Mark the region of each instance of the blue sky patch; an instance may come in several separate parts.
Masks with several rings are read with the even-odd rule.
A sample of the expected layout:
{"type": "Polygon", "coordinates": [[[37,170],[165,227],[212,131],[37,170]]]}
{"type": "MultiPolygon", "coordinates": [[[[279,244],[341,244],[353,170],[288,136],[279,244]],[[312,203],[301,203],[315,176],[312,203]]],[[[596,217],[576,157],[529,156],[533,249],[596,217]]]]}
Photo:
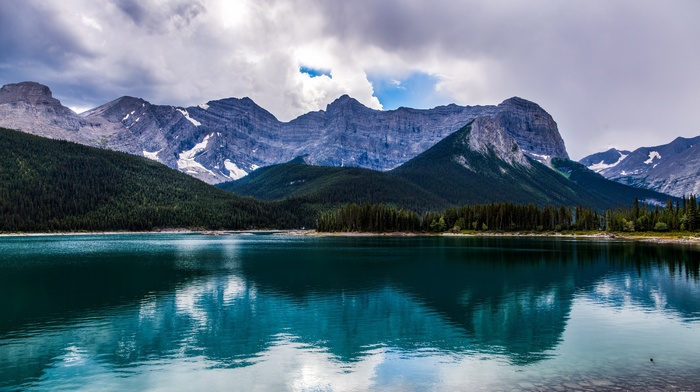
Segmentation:
{"type": "Polygon", "coordinates": [[[300,72],[308,75],[312,78],[317,77],[324,76],[324,75],[332,79],[331,72],[330,70],[321,69],[302,66],[300,68],[300,72]]]}
{"type": "Polygon", "coordinates": [[[392,110],[402,106],[406,107],[428,109],[436,106],[448,104],[452,102],[448,94],[436,90],[436,86],[440,80],[438,76],[420,72],[414,72],[405,77],[399,78],[394,78],[384,74],[367,75],[368,79],[373,86],[374,96],[377,97],[385,110],[392,110]]]}

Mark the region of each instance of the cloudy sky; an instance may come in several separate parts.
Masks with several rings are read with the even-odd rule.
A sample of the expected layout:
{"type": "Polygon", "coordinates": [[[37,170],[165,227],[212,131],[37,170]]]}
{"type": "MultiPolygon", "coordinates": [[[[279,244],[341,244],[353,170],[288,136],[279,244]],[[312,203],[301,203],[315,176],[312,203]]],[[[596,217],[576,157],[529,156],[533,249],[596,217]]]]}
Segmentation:
{"type": "Polygon", "coordinates": [[[427,108],[454,102],[461,105],[496,104],[514,95],[537,102],[554,117],[573,159],[611,147],[630,148],[668,143],[677,136],[700,136],[700,1],[694,0],[381,0],[54,0],[0,1],[0,84],[31,80],[46,84],[64,104],[76,110],[88,109],[124,95],[138,96],[153,103],[188,106],[226,97],[250,97],[284,122],[308,111],[322,109],[340,95],[348,94],[375,109],[393,109],[400,106],[427,108]]]}

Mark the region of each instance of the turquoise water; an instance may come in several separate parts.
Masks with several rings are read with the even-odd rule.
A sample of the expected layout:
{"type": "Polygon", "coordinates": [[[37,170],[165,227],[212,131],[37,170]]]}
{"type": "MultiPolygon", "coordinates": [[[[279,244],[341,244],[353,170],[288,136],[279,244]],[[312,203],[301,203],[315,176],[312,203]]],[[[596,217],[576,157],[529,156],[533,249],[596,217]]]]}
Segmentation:
{"type": "Polygon", "coordinates": [[[186,390],[295,391],[596,390],[700,390],[700,251],[699,247],[527,238],[314,238],[265,235],[127,234],[123,235],[0,237],[0,390],[186,390]]]}

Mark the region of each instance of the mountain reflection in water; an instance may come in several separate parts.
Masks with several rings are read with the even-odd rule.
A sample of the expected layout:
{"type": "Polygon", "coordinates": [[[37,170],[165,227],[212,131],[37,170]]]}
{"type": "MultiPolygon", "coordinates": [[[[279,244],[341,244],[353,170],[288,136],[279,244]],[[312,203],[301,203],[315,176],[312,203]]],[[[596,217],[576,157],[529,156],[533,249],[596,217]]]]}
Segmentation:
{"type": "Polygon", "coordinates": [[[639,309],[676,318],[698,330],[700,315],[699,249],[628,242],[599,242],[526,238],[296,238],[273,236],[239,236],[159,235],[131,235],[0,238],[0,388],[43,382],[58,368],[66,378],[76,377],[66,364],[75,363],[86,373],[123,372],[127,376],[146,363],[188,358],[203,372],[250,367],[269,360],[272,354],[289,346],[323,355],[341,367],[354,365],[387,350],[409,356],[471,357],[497,360],[521,370],[557,356],[577,297],[609,309],[639,309]]]}

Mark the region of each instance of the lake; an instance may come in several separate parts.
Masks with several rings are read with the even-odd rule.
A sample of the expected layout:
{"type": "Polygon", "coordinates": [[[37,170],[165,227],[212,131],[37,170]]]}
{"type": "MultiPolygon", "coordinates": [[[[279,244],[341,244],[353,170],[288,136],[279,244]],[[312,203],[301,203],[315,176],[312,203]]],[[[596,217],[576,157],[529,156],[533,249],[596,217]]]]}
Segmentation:
{"type": "Polygon", "coordinates": [[[637,242],[505,237],[296,237],[273,235],[121,234],[56,236],[0,237],[0,390],[164,390],[310,391],[613,390],[700,390],[700,248],[696,246],[664,245],[637,242]]]}

